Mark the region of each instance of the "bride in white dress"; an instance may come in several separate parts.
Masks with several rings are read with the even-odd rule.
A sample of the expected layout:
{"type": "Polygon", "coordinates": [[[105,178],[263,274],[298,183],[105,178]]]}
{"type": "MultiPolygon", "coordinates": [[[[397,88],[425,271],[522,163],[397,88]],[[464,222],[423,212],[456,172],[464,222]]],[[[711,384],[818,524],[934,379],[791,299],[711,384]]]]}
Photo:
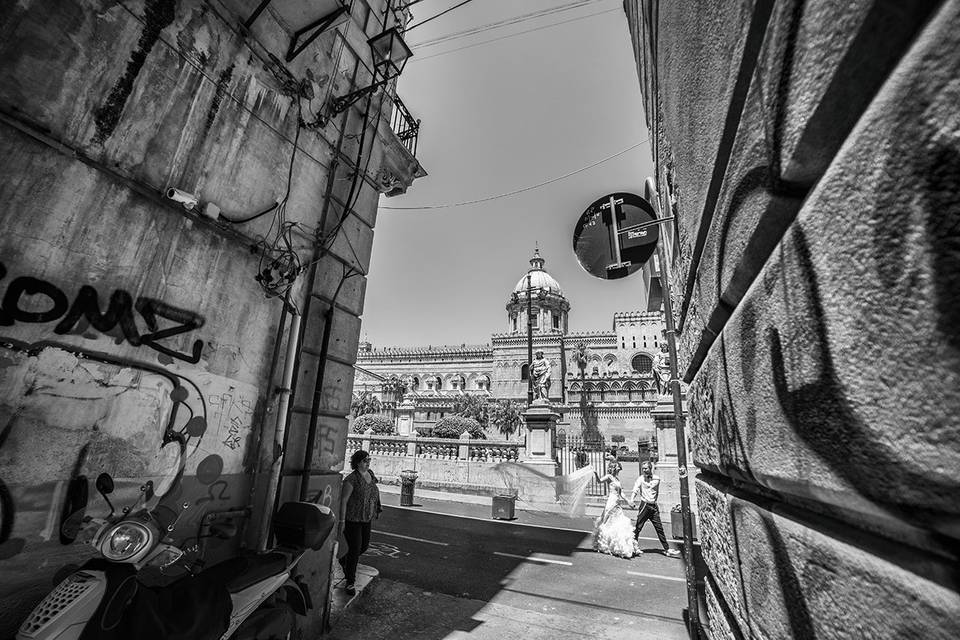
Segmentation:
{"type": "Polygon", "coordinates": [[[633,524],[628,516],[624,512],[621,504],[626,502],[623,496],[621,483],[618,477],[619,473],[619,465],[614,462],[607,465],[607,473],[597,481],[609,483],[607,500],[603,513],[595,522],[593,547],[596,551],[628,559],[636,555],[641,555],[642,551],[637,547],[634,537],[633,524]]]}

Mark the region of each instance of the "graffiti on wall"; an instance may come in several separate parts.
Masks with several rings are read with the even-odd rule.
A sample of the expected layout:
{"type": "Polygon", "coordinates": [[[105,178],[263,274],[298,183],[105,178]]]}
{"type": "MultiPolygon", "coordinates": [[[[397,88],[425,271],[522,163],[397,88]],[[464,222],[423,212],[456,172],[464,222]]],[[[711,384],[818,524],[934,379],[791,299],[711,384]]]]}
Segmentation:
{"type": "MultiPolygon", "coordinates": [[[[108,335],[118,332],[126,342],[135,347],[146,346],[169,358],[175,358],[194,364],[199,362],[204,344],[202,340],[195,339],[188,354],[171,348],[160,341],[194,331],[204,326],[204,318],[198,314],[178,308],[153,298],[140,296],[135,300],[129,292],[119,289],[113,291],[105,312],[101,309],[98,291],[90,285],[82,285],[71,303],[66,294],[53,283],[34,277],[20,276],[9,282],[0,302],[0,326],[12,326],[19,322],[40,324],[58,321],[53,330],[54,334],[61,335],[79,332],[85,336],[89,327],[108,335]],[[138,328],[134,312],[138,313],[149,331],[142,333],[138,328]],[[169,320],[173,325],[161,329],[158,319],[169,320]]],[[[4,279],[8,271],[0,262],[0,280],[4,279]]]]}

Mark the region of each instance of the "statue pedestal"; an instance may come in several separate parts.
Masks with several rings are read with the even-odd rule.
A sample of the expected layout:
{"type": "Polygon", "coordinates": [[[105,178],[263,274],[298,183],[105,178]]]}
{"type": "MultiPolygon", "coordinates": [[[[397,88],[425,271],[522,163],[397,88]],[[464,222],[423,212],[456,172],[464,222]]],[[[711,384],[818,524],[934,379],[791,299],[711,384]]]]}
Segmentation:
{"type": "Polygon", "coordinates": [[[415,434],[414,423],[414,416],[416,405],[411,397],[405,396],[401,404],[397,406],[396,410],[397,418],[397,433],[401,436],[411,436],[415,434]]]}
{"type": "Polygon", "coordinates": [[[556,452],[556,427],[560,415],[554,411],[547,400],[538,399],[522,414],[526,429],[524,449],[519,461],[535,472],[534,481],[518,488],[520,498],[530,503],[555,505],[559,497],[556,477],[561,475],[556,452]]]}
{"type": "MultiPolygon", "coordinates": [[[[658,459],[653,472],[661,478],[658,501],[662,518],[674,506],[680,503],[680,490],[676,430],[672,395],[666,394],[658,396],[657,404],[651,411],[657,436],[658,459]]],[[[688,482],[691,508],[692,513],[697,513],[697,505],[693,479],[695,468],[693,462],[688,437],[687,448],[688,482]]],[[[680,420],[685,420],[687,414],[684,410],[680,420]]]]}

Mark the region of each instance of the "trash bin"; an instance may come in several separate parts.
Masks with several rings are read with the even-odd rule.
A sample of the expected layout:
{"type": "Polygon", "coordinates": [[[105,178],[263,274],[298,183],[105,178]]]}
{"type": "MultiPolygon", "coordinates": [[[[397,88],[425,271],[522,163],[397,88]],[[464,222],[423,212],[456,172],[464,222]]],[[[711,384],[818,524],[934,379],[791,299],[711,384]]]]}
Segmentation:
{"type": "Polygon", "coordinates": [[[405,470],[400,473],[401,483],[400,506],[414,506],[414,492],[415,484],[418,474],[412,470],[405,470]]]}
{"type": "Polygon", "coordinates": [[[515,508],[516,494],[508,494],[497,494],[492,497],[492,519],[511,520],[515,518],[515,508]]]}
{"type": "MultiPolygon", "coordinates": [[[[679,504],[671,510],[671,531],[673,539],[680,540],[683,538],[683,530],[682,515],[679,504]]],[[[696,514],[691,513],[692,535],[692,539],[698,539],[697,525],[696,518],[696,514]]]]}

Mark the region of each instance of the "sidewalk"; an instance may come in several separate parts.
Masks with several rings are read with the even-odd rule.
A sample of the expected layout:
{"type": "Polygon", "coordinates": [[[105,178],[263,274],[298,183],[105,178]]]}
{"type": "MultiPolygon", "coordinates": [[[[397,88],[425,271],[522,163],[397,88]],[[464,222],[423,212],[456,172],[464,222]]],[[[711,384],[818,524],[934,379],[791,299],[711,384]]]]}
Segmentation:
{"type": "MultiPolygon", "coordinates": [[[[538,524],[545,525],[550,522],[561,528],[573,528],[592,532],[594,519],[602,514],[605,498],[596,498],[587,501],[585,514],[580,517],[569,517],[564,514],[562,505],[537,504],[534,508],[518,498],[516,505],[514,522],[522,524],[538,524]]],[[[415,490],[414,507],[450,514],[488,519],[492,517],[492,496],[455,493],[435,490],[423,489],[418,486],[415,490]]],[[[379,485],[385,506],[399,506],[400,487],[395,485],[379,485]]]]}
{"type": "Polygon", "coordinates": [[[331,640],[454,640],[464,638],[475,640],[500,640],[521,635],[526,640],[579,640],[583,638],[602,638],[606,640],[686,640],[688,636],[681,623],[640,616],[614,615],[601,611],[589,616],[571,616],[563,608],[543,606],[539,611],[492,601],[485,601],[422,590],[408,584],[382,579],[370,596],[363,598],[325,637],[331,640]]]}

